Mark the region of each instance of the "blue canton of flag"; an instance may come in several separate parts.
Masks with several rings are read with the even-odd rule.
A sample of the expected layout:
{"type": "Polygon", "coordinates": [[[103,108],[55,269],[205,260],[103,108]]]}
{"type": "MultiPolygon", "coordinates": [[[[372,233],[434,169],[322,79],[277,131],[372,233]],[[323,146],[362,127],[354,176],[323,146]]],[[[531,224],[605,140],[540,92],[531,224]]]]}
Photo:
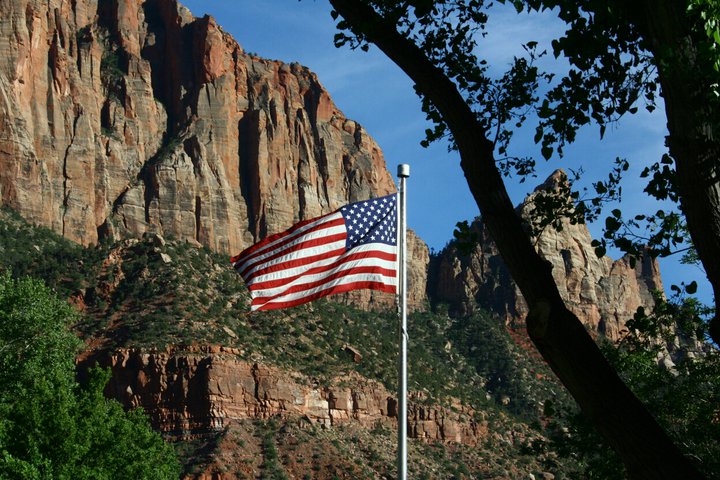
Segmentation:
{"type": "Polygon", "coordinates": [[[365,201],[350,204],[340,208],[340,212],[344,219],[347,231],[346,249],[351,249],[355,247],[369,243],[382,243],[393,246],[397,245],[396,194],[365,201]]]}

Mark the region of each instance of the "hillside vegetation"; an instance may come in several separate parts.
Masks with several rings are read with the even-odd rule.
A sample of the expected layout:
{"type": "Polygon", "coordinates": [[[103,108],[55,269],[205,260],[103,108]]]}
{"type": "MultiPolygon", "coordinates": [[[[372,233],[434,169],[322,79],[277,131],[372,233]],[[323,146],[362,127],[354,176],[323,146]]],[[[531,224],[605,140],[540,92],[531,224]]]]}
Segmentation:
{"type": "MultiPolygon", "coordinates": [[[[34,227],[9,210],[0,210],[0,270],[16,278],[28,276],[43,280],[59,297],[68,300],[80,314],[73,328],[85,344],[84,360],[122,347],[155,351],[169,347],[231,346],[241,359],[302,374],[309,385],[325,385],[350,374],[382,383],[391,393],[396,387],[397,318],[395,312],[368,312],[327,299],[284,311],[249,313],[247,290],[224,256],[190,243],[154,236],[83,248],[43,228],[34,227]]],[[[414,478],[553,478],[625,478],[619,462],[587,424],[549,370],[529,346],[524,333],[508,330],[495,315],[481,311],[467,317],[451,318],[443,305],[410,315],[409,387],[415,402],[449,408],[458,401],[481,413],[489,431],[483,444],[473,447],[453,443],[410,441],[410,472],[414,478]]],[[[211,473],[232,478],[385,478],[393,475],[395,433],[382,425],[369,429],[351,423],[326,429],[297,417],[227,421],[223,429],[173,439],[187,479],[211,473]]],[[[663,424],[684,446],[710,478],[717,478],[717,405],[720,399],[720,360],[714,347],[688,356],[677,350],[674,371],[656,364],[663,344],[677,343],[678,332],[686,338],[703,333],[697,305],[661,301],[655,315],[637,315],[625,340],[619,346],[604,344],[604,351],[634,390],[648,403],[663,424]],[[665,342],[648,341],[659,335],[665,342]]]]}
{"type": "Polygon", "coordinates": [[[0,275],[0,478],[32,480],[49,479],[100,479],[123,478],[166,480],[177,478],[180,467],[174,452],[152,429],[141,411],[125,412],[118,401],[104,399],[103,389],[109,378],[109,372],[96,369],[91,370],[85,381],[77,383],[74,362],[81,343],[68,327],[77,315],[67,303],[53,295],[41,282],[27,278],[14,281],[6,272],[0,275]]]}
{"type": "MultiPolygon", "coordinates": [[[[43,279],[61,298],[67,298],[83,313],[74,328],[87,345],[87,356],[122,347],[152,348],[214,344],[236,348],[243,359],[299,372],[317,384],[353,371],[368,379],[380,381],[392,392],[396,387],[397,318],[395,312],[368,312],[326,300],[285,311],[248,314],[249,297],[240,277],[234,273],[225,257],[191,244],[150,235],[145,238],[83,248],[43,228],[33,227],[8,210],[0,215],[0,251],[5,257],[1,267],[15,277],[31,276],[43,279]],[[346,350],[348,346],[363,357],[357,363],[346,350]]],[[[410,317],[409,387],[423,403],[449,406],[454,398],[488,414],[491,434],[487,445],[477,449],[456,445],[412,443],[411,453],[416,460],[418,478],[438,478],[440,470],[467,479],[482,471],[489,478],[509,478],[510,473],[552,471],[562,479],[565,468],[553,453],[537,456],[527,439],[543,437],[542,405],[549,399],[556,404],[570,405],[545,365],[527,353],[491,314],[481,313],[462,319],[452,319],[440,311],[414,313],[410,317]]],[[[237,422],[217,434],[176,445],[183,455],[187,474],[217,467],[230,442],[235,452],[252,451],[251,444],[260,448],[252,461],[239,462],[249,470],[268,469],[269,435],[281,453],[277,469],[299,471],[301,462],[307,462],[309,478],[334,478],[319,475],[334,464],[352,479],[386,475],[394,466],[393,448],[394,434],[379,427],[372,432],[349,426],[327,431],[314,427],[299,429],[292,418],[247,423],[237,422]],[[295,458],[291,446],[300,435],[322,452],[323,460],[295,458]],[[359,437],[369,445],[363,450],[356,450],[359,437]],[[357,468],[368,470],[357,478],[357,468]],[[332,448],[320,447],[328,441],[332,448]]]]}
{"type": "MultiPolygon", "coordinates": [[[[240,359],[302,374],[309,385],[326,385],[351,374],[381,383],[391,392],[396,389],[397,316],[395,312],[368,312],[327,299],[284,311],[249,313],[249,296],[241,278],[234,273],[226,257],[196,245],[155,236],[84,248],[45,229],[31,226],[10,210],[0,210],[0,270],[16,278],[28,276],[43,280],[60,298],[67,299],[80,313],[73,328],[85,344],[85,360],[122,347],[159,351],[167,347],[230,346],[240,359]]],[[[414,402],[449,408],[458,401],[481,413],[489,432],[483,444],[473,447],[452,443],[410,441],[410,473],[416,478],[537,478],[550,472],[557,478],[625,478],[616,458],[589,427],[547,367],[527,345],[525,334],[508,330],[497,317],[482,310],[468,317],[451,318],[443,305],[410,315],[409,387],[414,402]]],[[[297,417],[228,421],[223,429],[174,439],[187,479],[210,473],[249,478],[382,478],[393,475],[395,433],[383,425],[368,429],[352,423],[326,429],[297,417]]],[[[715,348],[689,355],[675,351],[676,364],[672,372],[657,364],[661,346],[702,332],[696,304],[670,303],[661,300],[654,316],[638,315],[629,325],[630,333],[619,346],[604,344],[603,349],[634,390],[649,404],[663,425],[691,451],[710,478],[718,478],[717,405],[720,398],[720,361],[715,348]],[[659,336],[664,342],[647,340],[659,336]]]]}

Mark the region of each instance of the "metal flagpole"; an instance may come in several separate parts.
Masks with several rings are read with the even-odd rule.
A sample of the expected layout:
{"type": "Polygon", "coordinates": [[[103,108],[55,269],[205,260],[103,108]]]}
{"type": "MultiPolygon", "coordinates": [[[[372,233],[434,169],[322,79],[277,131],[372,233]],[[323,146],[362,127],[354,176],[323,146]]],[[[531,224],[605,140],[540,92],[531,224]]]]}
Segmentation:
{"type": "Polygon", "coordinates": [[[410,166],[406,164],[399,164],[397,171],[399,179],[398,219],[399,231],[399,279],[398,290],[399,294],[400,318],[399,338],[400,348],[398,367],[398,448],[397,452],[398,480],[407,480],[407,344],[408,340],[407,329],[407,305],[406,234],[406,180],[410,175],[410,166]]]}

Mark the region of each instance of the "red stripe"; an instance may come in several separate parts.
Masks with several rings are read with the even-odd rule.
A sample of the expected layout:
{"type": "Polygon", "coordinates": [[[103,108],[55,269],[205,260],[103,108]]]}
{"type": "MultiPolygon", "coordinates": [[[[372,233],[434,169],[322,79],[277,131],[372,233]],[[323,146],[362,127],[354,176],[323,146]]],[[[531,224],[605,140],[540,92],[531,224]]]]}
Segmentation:
{"type": "MultiPolygon", "coordinates": [[[[249,247],[231,259],[235,263],[244,256],[249,255],[270,243],[285,236],[289,235],[308,224],[318,220],[324,216],[320,216],[297,223],[290,228],[282,232],[277,233],[265,238],[249,247]]],[[[325,215],[328,216],[336,212],[325,215]]]]}
{"type": "Polygon", "coordinates": [[[304,265],[312,265],[312,264],[325,259],[339,257],[346,252],[345,246],[341,248],[329,251],[319,254],[288,261],[276,264],[249,275],[247,278],[243,277],[247,285],[250,284],[251,280],[258,276],[284,270],[290,268],[300,267],[304,265]]]}
{"type": "MultiPolygon", "coordinates": [[[[282,232],[259,242],[243,252],[234,258],[235,264],[241,266],[250,262],[255,258],[276,250],[280,249],[308,234],[337,226],[342,226],[344,223],[343,217],[319,224],[302,232],[297,235],[285,235],[289,232],[282,232]],[[289,237],[268,248],[265,248],[277,240],[286,236],[289,237]],[[263,247],[250,252],[247,252],[257,246],[263,247]]],[[[311,221],[317,221],[317,218],[311,221]]]]}
{"type": "Polygon", "coordinates": [[[341,285],[301,298],[290,301],[265,304],[256,310],[268,310],[284,308],[296,306],[330,295],[358,289],[369,289],[376,290],[388,293],[396,293],[396,286],[390,285],[380,282],[363,281],[361,282],[355,282],[341,285]]]}
{"type": "MultiPolygon", "coordinates": [[[[327,250],[321,253],[314,255],[283,261],[260,269],[254,272],[248,272],[240,273],[247,285],[253,278],[258,276],[271,273],[312,264],[325,259],[338,257],[347,251],[344,245],[342,247],[331,250],[327,250]]],[[[295,250],[289,250],[281,253],[273,257],[283,256],[295,250]]]]}
{"type": "Polygon", "coordinates": [[[320,273],[334,269],[343,264],[360,259],[371,258],[375,258],[388,261],[396,261],[398,255],[380,251],[366,251],[364,252],[353,253],[346,256],[338,257],[337,261],[326,265],[310,268],[293,276],[259,282],[253,284],[251,290],[260,290],[278,287],[291,282],[301,277],[320,273]]]}
{"type": "MultiPolygon", "coordinates": [[[[351,275],[364,274],[378,274],[390,277],[396,277],[396,271],[376,266],[361,266],[338,272],[323,279],[308,283],[293,286],[275,295],[268,297],[257,297],[253,298],[253,304],[264,303],[283,296],[308,290],[324,285],[337,279],[351,275]]],[[[256,290],[253,285],[248,288],[252,292],[256,290]]]]}
{"type": "MultiPolygon", "coordinates": [[[[333,235],[307,240],[291,246],[265,258],[256,264],[251,263],[246,266],[243,271],[238,271],[246,282],[251,278],[268,269],[271,269],[277,265],[265,267],[255,272],[249,273],[252,269],[270,262],[287,254],[305,249],[324,245],[340,241],[345,241],[347,238],[347,233],[339,233],[333,235]]],[[[285,263],[290,263],[297,260],[302,262],[303,258],[281,263],[278,265],[285,265],[285,263]]],[[[341,252],[346,250],[344,245],[341,252]]],[[[301,262],[298,266],[302,264],[301,262]]]]}
{"type": "MultiPolygon", "coordinates": [[[[254,253],[268,245],[286,236],[290,236],[298,230],[306,225],[332,215],[337,212],[332,213],[300,222],[289,229],[285,231],[274,234],[249,247],[237,255],[231,258],[231,263],[243,263],[254,253]]],[[[325,223],[321,223],[316,226],[305,231],[301,232],[302,235],[322,229],[344,224],[344,219],[342,217],[325,223]]],[[[278,248],[291,242],[300,236],[288,239],[273,246],[273,248],[278,248]]]]}

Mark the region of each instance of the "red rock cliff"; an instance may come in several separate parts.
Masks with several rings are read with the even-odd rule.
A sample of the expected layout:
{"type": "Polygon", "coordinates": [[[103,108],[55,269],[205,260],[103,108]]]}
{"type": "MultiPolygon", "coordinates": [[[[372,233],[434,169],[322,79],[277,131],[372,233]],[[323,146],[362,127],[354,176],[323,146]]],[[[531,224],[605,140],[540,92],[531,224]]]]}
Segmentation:
{"type": "MultiPolygon", "coordinates": [[[[240,360],[235,349],[216,346],[207,346],[193,350],[176,350],[172,348],[159,352],[121,349],[100,359],[99,363],[113,371],[108,393],[130,407],[143,407],[158,430],[180,437],[200,434],[221,429],[231,420],[295,416],[328,427],[337,426],[349,421],[371,428],[379,423],[391,426],[397,422],[397,400],[382,385],[354,374],[336,380],[335,386],[310,386],[306,377],[274,367],[240,360]]],[[[447,408],[426,406],[414,403],[412,395],[408,411],[408,429],[410,437],[476,445],[488,436],[488,424],[483,413],[469,408],[457,402],[447,408]]]]}
{"type": "MultiPolygon", "coordinates": [[[[269,234],[286,229],[295,222],[331,211],[346,203],[389,193],[396,189],[379,147],[360,125],[344,117],[313,73],[301,65],[265,60],[247,54],[211,17],[197,18],[174,0],[74,0],[0,0],[0,110],[0,202],[20,212],[24,217],[85,245],[107,238],[140,237],[145,231],[194,240],[221,252],[235,253],[269,234]]],[[[416,306],[424,300],[427,248],[418,241],[415,289],[416,306]]]]}
{"type": "Polygon", "coordinates": [[[343,117],[313,73],[303,67],[251,57],[210,18],[194,19],[187,10],[170,0],[81,2],[5,0],[1,4],[12,20],[2,23],[2,110],[2,201],[27,216],[83,244],[94,243],[104,234],[139,236],[146,230],[195,239],[222,252],[235,252],[271,232],[289,227],[293,222],[333,210],[344,203],[395,190],[379,148],[357,123],[343,117]]]}

